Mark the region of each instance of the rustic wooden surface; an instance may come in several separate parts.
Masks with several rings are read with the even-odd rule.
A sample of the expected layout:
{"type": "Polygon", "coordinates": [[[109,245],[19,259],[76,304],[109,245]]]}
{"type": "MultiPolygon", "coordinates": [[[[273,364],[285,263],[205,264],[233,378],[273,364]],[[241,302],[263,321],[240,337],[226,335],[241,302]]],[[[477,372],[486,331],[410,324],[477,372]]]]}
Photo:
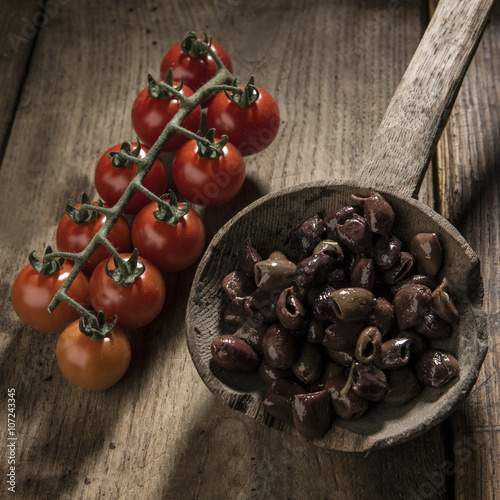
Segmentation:
{"type": "MultiPolygon", "coordinates": [[[[45,18],[38,2],[25,0],[1,4],[0,154],[0,252],[4,262],[0,277],[0,378],[1,382],[0,439],[4,448],[7,428],[7,388],[16,388],[16,491],[23,498],[280,498],[448,498],[493,498],[500,485],[496,469],[500,463],[497,358],[500,299],[498,253],[500,95],[498,5],[467,75],[420,196],[457,226],[481,258],[485,291],[485,309],[489,315],[490,349],[475,389],[451,418],[416,441],[366,455],[325,451],[284,436],[223,406],[205,387],[195,372],[185,345],[184,311],[194,268],[168,278],[169,305],[149,330],[133,335],[134,358],[129,372],[119,384],[103,393],[89,393],[70,385],[60,375],[54,355],[56,336],[42,335],[22,325],[11,310],[10,289],[14,276],[25,263],[27,254],[54,242],[55,228],[68,199],[78,199],[84,190],[95,196],[92,174],[99,155],[111,145],[134,137],[129,117],[131,102],[145,84],[148,71],[157,75],[162,54],[189,28],[208,31],[232,53],[236,74],[244,81],[252,74],[277,98],[283,123],[274,145],[247,161],[248,177],[240,196],[226,207],[203,211],[210,236],[231,216],[264,193],[305,181],[332,178],[363,178],[359,165],[427,24],[430,9],[425,1],[357,0],[273,2],[232,0],[167,2],[93,1],[47,0],[45,18]],[[14,50],[11,33],[24,38],[14,50]]],[[[7,496],[5,447],[0,459],[1,497],[7,496]]]]}

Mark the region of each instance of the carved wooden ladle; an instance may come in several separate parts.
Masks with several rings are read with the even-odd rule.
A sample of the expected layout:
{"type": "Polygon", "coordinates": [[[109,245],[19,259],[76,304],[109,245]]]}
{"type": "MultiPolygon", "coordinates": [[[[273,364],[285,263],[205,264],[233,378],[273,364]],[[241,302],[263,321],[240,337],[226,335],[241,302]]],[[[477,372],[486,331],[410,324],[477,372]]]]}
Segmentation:
{"type": "Polygon", "coordinates": [[[330,431],[313,443],[326,448],[349,451],[362,451],[386,447],[415,437],[445,419],[466,396],[474,385],[487,350],[486,318],[481,308],[483,289],[478,258],[459,232],[445,219],[416,199],[424,174],[449,115],[463,78],[484,30],[493,0],[441,0],[378,129],[369,152],[359,171],[359,181],[318,181],[273,192],[259,199],[244,209],[222,227],[212,240],[198,267],[191,290],[186,317],[188,348],[200,376],[211,391],[231,407],[256,420],[302,439],[293,427],[270,417],[260,405],[267,388],[256,374],[240,374],[223,370],[212,361],[210,347],[212,339],[218,335],[234,332],[235,328],[221,322],[219,314],[227,300],[221,286],[224,276],[237,268],[236,249],[247,236],[263,257],[275,250],[285,251],[289,231],[317,212],[325,213],[349,203],[351,194],[366,196],[369,187],[379,191],[392,206],[397,215],[393,232],[407,245],[414,233],[433,232],[437,234],[445,251],[441,273],[450,282],[460,314],[460,319],[449,340],[437,342],[438,346],[455,354],[460,364],[460,376],[454,381],[440,388],[428,387],[413,400],[398,409],[379,403],[357,422],[335,419],[330,431]]]}

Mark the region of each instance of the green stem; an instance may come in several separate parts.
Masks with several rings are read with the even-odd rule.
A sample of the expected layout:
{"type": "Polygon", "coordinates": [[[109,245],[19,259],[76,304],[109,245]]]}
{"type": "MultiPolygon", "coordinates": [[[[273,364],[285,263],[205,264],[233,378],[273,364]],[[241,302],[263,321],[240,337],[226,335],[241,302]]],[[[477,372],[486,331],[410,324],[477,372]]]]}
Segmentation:
{"type": "Polygon", "coordinates": [[[139,187],[138,191],[142,192],[142,193],[153,201],[154,201],[157,203],[161,203],[164,201],[163,200],[145,187],[141,184],[139,187]]]}
{"type": "Polygon", "coordinates": [[[347,395],[349,392],[352,386],[352,375],[353,369],[355,365],[355,361],[353,361],[349,372],[347,380],[344,386],[340,392],[343,395],[347,395]]]}
{"type": "Polygon", "coordinates": [[[80,304],[69,296],[65,295],[62,299],[73,307],[77,310],[84,316],[90,319],[94,317],[94,316],[90,311],[86,309],[80,304]]]}
{"type": "Polygon", "coordinates": [[[181,133],[186,136],[197,141],[197,142],[201,142],[207,145],[208,146],[211,144],[210,141],[203,137],[182,127],[175,127],[176,131],[181,133]]]}
{"type": "Polygon", "coordinates": [[[107,248],[115,259],[119,261],[123,261],[123,260],[120,254],[109,240],[107,239],[108,238],[104,239],[102,244],[107,248]]]}
{"type": "Polygon", "coordinates": [[[88,204],[84,204],[80,206],[80,210],[87,210],[96,212],[101,213],[105,215],[108,215],[110,208],[97,206],[95,205],[88,204]]]}

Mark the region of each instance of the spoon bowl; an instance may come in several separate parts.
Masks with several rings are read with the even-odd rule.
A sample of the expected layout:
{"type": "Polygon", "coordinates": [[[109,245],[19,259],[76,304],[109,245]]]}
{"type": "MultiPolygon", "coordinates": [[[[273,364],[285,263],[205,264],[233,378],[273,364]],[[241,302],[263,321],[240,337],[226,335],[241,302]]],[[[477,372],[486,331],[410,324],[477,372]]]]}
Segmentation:
{"type": "Polygon", "coordinates": [[[486,317],[481,309],[483,289],[478,258],[459,232],[445,219],[416,199],[425,171],[449,115],[463,78],[484,30],[494,0],[471,0],[467,2],[441,0],[379,127],[367,156],[360,167],[364,181],[319,181],[284,189],[267,195],[248,206],[222,227],[212,240],[196,272],[189,299],[186,318],[188,348],[200,376],[211,391],[231,407],[256,420],[301,438],[291,426],[270,417],[261,406],[266,387],[256,374],[240,374],[223,370],[211,358],[211,342],[218,335],[234,333],[235,329],[222,322],[219,315],[225,304],[225,295],[221,286],[223,278],[237,267],[237,248],[245,238],[250,237],[253,245],[264,259],[275,249],[287,254],[287,242],[291,231],[316,213],[325,213],[351,203],[351,195],[365,196],[369,188],[381,193],[393,208],[396,216],[393,233],[400,238],[407,248],[412,236],[420,232],[435,232],[438,236],[444,251],[442,268],[438,279],[446,276],[454,295],[454,302],[460,313],[460,319],[449,339],[434,342],[433,346],[447,350],[455,355],[460,365],[460,376],[440,388],[426,387],[415,399],[397,409],[380,403],[358,421],[335,420],[331,429],[314,443],[322,447],[346,451],[363,451],[381,448],[412,439],[446,418],[469,393],[475,382],[487,350],[486,317]]]}
{"type": "MultiPolygon", "coordinates": [[[[287,254],[289,231],[314,214],[320,212],[325,213],[349,203],[351,194],[366,195],[367,189],[350,182],[318,181],[273,192],[254,202],[223,226],[211,242],[198,268],[189,300],[187,318],[189,350],[198,372],[209,389],[231,407],[241,411],[250,417],[286,432],[298,435],[293,427],[270,417],[260,405],[267,388],[257,374],[240,374],[222,370],[211,358],[210,343],[217,335],[234,333],[236,328],[221,322],[219,313],[228,302],[220,284],[225,275],[237,268],[236,250],[241,242],[250,235],[253,245],[265,259],[273,250],[280,250],[287,254]]],[[[426,387],[422,393],[409,403],[398,409],[382,403],[370,410],[368,417],[353,422],[337,419],[331,429],[321,438],[314,441],[318,446],[347,451],[361,451],[388,446],[415,437],[447,417],[453,409],[469,392],[474,384],[487,349],[485,315],[482,309],[482,283],[478,258],[464,239],[454,227],[430,208],[414,199],[405,199],[394,193],[382,192],[384,196],[394,209],[396,217],[393,231],[407,247],[412,236],[418,232],[436,232],[444,250],[443,265],[438,279],[446,276],[454,293],[454,302],[460,312],[460,320],[449,339],[435,342],[435,346],[454,353],[460,364],[460,378],[440,388],[426,387]]]]}

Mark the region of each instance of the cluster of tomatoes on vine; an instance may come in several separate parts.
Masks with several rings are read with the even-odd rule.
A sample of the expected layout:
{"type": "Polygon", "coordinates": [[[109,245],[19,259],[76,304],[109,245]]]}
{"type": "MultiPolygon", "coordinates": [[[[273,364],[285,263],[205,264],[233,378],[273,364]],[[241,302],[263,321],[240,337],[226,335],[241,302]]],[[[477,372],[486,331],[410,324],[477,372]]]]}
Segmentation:
{"type": "Polygon", "coordinates": [[[44,333],[60,333],[56,350],[58,364],[64,376],[76,385],[93,390],[105,389],[115,384],[127,371],[131,358],[131,348],[127,331],[142,328],[155,319],[164,307],[166,292],[164,273],[178,272],[192,265],[200,256],[205,246],[206,234],[202,219],[191,205],[216,206],[228,202],[239,192],[245,177],[244,156],[261,151],[273,142],[279,127],[279,111],[273,96],[255,85],[252,77],[246,86],[233,81],[223,84],[213,83],[222,66],[230,76],[234,68],[230,56],[216,41],[190,33],[168,50],[161,63],[159,82],[149,75],[148,85],[137,97],[132,107],[131,118],[138,141],[115,145],[102,154],[95,168],[95,187],[101,199],[93,201],[84,193],[80,204],[68,204],[56,232],[57,253],[48,247],[42,260],[30,254],[28,265],[17,275],[12,290],[12,301],[15,312],[24,323],[44,333]],[[176,152],[171,167],[175,188],[186,201],[179,201],[173,190],[167,190],[168,178],[166,167],[158,156],[162,152],[176,152]],[[131,197],[126,195],[138,174],[138,161],[149,154],[153,161],[131,197]],[[81,268],[69,281],[64,299],[52,306],[76,263],[81,268]],[[104,239],[96,244],[96,236],[109,218],[114,218],[104,239]],[[167,125],[180,121],[177,131],[163,140],[167,125]],[[207,134],[200,137],[203,108],[206,108],[207,134]],[[91,247],[93,253],[80,264],[78,255],[91,247]],[[155,156],[150,155],[158,144],[162,146],[155,156]],[[180,114],[181,106],[188,107],[187,113],[180,114]],[[110,207],[121,207],[119,212],[110,211],[110,207]],[[125,214],[133,221],[130,227],[125,214]],[[181,96],[192,97],[188,102],[181,96]]]}

